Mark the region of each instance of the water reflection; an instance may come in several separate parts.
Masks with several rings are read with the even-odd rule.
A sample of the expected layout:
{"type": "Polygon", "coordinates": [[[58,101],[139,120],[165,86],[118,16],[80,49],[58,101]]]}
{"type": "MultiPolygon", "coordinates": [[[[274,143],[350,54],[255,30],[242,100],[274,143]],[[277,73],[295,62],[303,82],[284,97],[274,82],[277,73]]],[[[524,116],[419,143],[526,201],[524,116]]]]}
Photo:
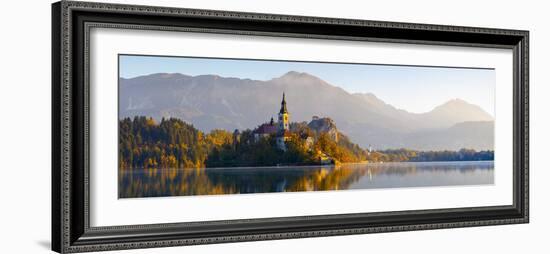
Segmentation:
{"type": "Polygon", "coordinates": [[[347,164],[336,167],[331,166],[299,167],[243,168],[201,169],[143,169],[119,170],[119,198],[125,198],[224,194],[309,191],[381,188],[466,185],[492,184],[494,163],[490,160],[481,162],[435,162],[368,164],[347,164]]]}

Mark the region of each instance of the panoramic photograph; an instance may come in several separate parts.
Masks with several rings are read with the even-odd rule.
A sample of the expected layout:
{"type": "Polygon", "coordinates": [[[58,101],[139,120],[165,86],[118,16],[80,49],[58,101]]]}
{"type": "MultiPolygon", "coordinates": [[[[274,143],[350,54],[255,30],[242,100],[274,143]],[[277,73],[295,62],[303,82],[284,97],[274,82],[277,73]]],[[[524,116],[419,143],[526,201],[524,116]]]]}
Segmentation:
{"type": "Polygon", "coordinates": [[[319,191],[486,185],[494,184],[494,156],[495,70],[488,68],[392,65],[360,63],[342,63],[134,55],[119,55],[118,110],[118,198],[128,198],[319,191]]]}

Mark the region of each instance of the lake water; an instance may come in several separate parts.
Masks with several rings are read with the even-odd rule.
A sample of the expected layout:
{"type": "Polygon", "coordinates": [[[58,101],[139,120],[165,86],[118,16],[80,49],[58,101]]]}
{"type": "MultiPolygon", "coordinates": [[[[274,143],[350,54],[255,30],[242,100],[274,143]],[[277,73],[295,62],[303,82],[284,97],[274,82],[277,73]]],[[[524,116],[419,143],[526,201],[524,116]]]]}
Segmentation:
{"type": "Polygon", "coordinates": [[[479,185],[494,184],[494,161],[477,161],[467,162],[420,162],[382,163],[348,164],[336,166],[278,167],[250,168],[173,169],[147,169],[119,170],[119,198],[203,195],[280,192],[315,191],[387,188],[442,186],[479,185]]]}

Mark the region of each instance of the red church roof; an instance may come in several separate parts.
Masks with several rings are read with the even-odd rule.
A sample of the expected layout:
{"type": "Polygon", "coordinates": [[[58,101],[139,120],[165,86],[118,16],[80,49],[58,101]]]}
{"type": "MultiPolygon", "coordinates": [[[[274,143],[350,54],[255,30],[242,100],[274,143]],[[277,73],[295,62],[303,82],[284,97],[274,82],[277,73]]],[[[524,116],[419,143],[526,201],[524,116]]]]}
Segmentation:
{"type": "Polygon", "coordinates": [[[277,126],[269,123],[265,123],[261,125],[253,132],[260,134],[273,134],[277,132],[277,126]]]}

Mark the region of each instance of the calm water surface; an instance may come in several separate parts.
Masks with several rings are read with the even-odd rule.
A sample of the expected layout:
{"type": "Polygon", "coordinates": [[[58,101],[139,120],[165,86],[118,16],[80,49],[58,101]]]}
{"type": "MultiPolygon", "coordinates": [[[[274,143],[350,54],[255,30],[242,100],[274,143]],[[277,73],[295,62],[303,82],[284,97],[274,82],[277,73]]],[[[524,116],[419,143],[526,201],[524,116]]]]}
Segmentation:
{"type": "Polygon", "coordinates": [[[422,162],[345,164],[337,167],[331,166],[285,167],[247,168],[178,169],[147,169],[119,170],[119,198],[201,195],[251,193],[282,192],[338,190],[384,188],[443,186],[494,184],[494,161],[462,162],[422,162]]]}

